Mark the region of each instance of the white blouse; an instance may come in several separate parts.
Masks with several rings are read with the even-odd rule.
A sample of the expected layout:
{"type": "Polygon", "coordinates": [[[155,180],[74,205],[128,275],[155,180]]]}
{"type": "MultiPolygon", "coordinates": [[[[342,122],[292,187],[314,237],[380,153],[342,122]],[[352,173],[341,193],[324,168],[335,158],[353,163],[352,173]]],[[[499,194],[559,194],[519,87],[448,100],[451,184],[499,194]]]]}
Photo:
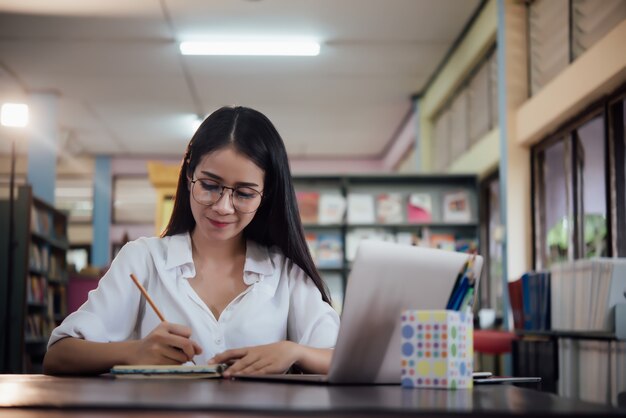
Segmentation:
{"type": "Polygon", "coordinates": [[[249,287],[228,305],[217,320],[187,280],[195,276],[190,236],[186,233],[163,238],[141,238],[125,245],[100,281],[98,288],[90,292],[87,301],[75,312],[69,315],[52,333],[48,347],[66,336],[97,342],[113,342],[146,337],[161,321],[141,295],[129,276],[133,272],[141,282],[167,321],[188,326],[192,329],[192,339],[199,343],[204,352],[194,358],[195,364],[203,364],[215,355],[229,349],[265,344],[286,340],[317,348],[332,348],[335,344],[339,327],[339,316],[333,308],[322,300],[321,294],[311,279],[278,249],[265,247],[248,240],[243,280],[249,287]]]}

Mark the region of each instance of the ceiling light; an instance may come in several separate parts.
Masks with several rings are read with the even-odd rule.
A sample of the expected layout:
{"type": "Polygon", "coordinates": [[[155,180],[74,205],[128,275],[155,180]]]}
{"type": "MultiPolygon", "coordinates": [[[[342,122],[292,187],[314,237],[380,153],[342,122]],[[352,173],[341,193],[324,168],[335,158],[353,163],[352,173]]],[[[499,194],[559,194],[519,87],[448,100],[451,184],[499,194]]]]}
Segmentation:
{"type": "Polygon", "coordinates": [[[181,42],[180,46],[180,50],[183,55],[238,55],[261,56],[317,56],[320,51],[320,43],[309,41],[210,41],[208,42],[181,42]]]}
{"type": "Polygon", "coordinates": [[[0,124],[4,126],[11,127],[25,127],[28,123],[28,107],[26,104],[10,103],[6,103],[2,105],[0,113],[0,124]]]}

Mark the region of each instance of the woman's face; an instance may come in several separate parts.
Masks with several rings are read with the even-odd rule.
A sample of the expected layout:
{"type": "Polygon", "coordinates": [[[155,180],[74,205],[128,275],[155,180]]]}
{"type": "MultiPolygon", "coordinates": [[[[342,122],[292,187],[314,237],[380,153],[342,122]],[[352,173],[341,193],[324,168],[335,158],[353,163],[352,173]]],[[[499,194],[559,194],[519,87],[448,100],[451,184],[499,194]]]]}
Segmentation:
{"type": "Polygon", "coordinates": [[[202,188],[209,189],[208,182],[197,181],[194,186],[190,180],[207,179],[230,188],[241,186],[261,192],[264,188],[264,171],[248,158],[230,147],[217,150],[202,157],[193,174],[193,178],[189,179],[190,201],[191,210],[196,223],[196,232],[211,241],[222,241],[239,238],[244,228],[252,221],[256,212],[250,213],[245,213],[235,210],[233,203],[233,190],[225,188],[221,198],[215,203],[209,206],[197,202],[193,195],[192,188],[202,188]]]}

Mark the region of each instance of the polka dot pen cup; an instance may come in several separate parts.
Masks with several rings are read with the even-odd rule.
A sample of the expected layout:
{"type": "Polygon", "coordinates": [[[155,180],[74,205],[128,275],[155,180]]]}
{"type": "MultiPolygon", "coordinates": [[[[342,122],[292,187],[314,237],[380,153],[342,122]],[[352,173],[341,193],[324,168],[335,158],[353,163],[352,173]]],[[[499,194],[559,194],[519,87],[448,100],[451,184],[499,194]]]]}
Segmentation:
{"type": "Polygon", "coordinates": [[[439,388],[446,389],[473,388],[472,370],[473,366],[473,317],[470,311],[464,312],[449,310],[404,310],[401,317],[401,382],[403,387],[418,388],[439,388]]]}

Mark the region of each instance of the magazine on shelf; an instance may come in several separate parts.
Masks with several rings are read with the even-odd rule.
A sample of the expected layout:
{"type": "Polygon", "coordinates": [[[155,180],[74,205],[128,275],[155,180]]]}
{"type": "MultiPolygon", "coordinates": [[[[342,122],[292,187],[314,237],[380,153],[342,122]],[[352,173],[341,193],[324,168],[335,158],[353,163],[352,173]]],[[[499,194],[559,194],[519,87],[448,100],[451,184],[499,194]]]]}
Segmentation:
{"type": "Polygon", "coordinates": [[[370,194],[356,193],[352,193],[348,195],[348,205],[347,209],[348,221],[349,224],[371,224],[375,223],[375,207],[374,196],[370,194]]]}
{"type": "Polygon", "coordinates": [[[469,199],[469,195],[467,191],[458,191],[454,192],[445,193],[443,197],[443,222],[471,222],[471,212],[469,199]]]}
{"type": "Polygon", "coordinates": [[[404,196],[397,193],[383,193],[376,196],[376,218],[378,223],[389,224],[396,224],[404,222],[403,205],[404,196]]]}
{"type": "Polygon", "coordinates": [[[411,193],[408,198],[407,207],[407,222],[412,223],[423,223],[432,222],[432,198],[430,193],[411,193]]]}
{"type": "Polygon", "coordinates": [[[365,239],[370,239],[382,241],[387,241],[396,242],[395,235],[391,232],[387,230],[378,228],[357,228],[348,232],[346,236],[346,257],[348,261],[353,261],[356,256],[358,247],[361,241],[365,239]]]}
{"type": "Polygon", "coordinates": [[[317,251],[318,249],[317,234],[312,232],[306,232],[305,235],[305,239],[309,249],[311,256],[315,263],[316,261],[317,263],[317,251]]]}
{"type": "Polygon", "coordinates": [[[319,233],[317,236],[317,266],[321,268],[338,268],[342,266],[343,262],[343,249],[341,235],[338,233],[319,233]]]}
{"type": "Polygon", "coordinates": [[[340,224],[343,220],[346,209],[346,200],[342,195],[330,193],[322,193],[319,199],[319,217],[318,222],[321,224],[340,224]]]}
{"type": "Polygon", "coordinates": [[[318,221],[318,215],[319,201],[320,197],[319,192],[315,191],[296,191],[296,196],[298,203],[299,210],[302,223],[306,224],[317,223],[318,221]]]}
{"type": "Polygon", "coordinates": [[[431,234],[430,239],[430,246],[434,248],[451,251],[456,251],[456,244],[454,235],[450,234],[431,234]]]}

